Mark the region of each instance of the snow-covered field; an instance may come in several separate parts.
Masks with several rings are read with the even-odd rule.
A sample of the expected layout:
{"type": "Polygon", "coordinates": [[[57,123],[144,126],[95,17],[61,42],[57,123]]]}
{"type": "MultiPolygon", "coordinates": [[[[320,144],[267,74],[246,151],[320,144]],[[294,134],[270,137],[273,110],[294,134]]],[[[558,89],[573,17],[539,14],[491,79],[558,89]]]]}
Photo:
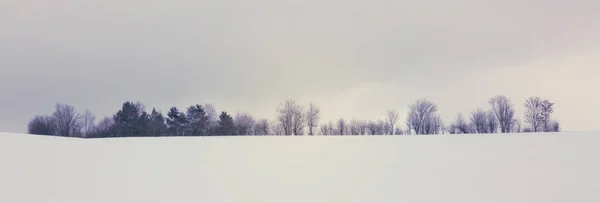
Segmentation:
{"type": "Polygon", "coordinates": [[[78,139],[0,133],[0,202],[13,203],[182,203],[186,202],[227,203],[381,203],[385,202],[430,203],[567,203],[600,202],[600,133],[569,133],[516,135],[414,136],[314,137],[230,137],[78,139]]]}

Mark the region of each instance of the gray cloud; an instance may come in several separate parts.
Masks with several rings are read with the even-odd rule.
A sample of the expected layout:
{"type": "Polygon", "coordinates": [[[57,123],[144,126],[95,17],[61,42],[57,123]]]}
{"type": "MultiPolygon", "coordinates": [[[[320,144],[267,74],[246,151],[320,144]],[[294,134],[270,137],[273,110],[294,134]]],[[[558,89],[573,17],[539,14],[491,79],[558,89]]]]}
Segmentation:
{"type": "Polygon", "coordinates": [[[443,118],[449,123],[458,112],[467,113],[476,108],[487,108],[487,98],[496,94],[505,94],[512,98],[519,108],[526,96],[541,95],[557,101],[557,116],[567,129],[578,130],[596,129],[594,115],[600,113],[596,104],[600,98],[589,94],[589,88],[600,85],[591,75],[599,75],[597,58],[600,50],[600,27],[597,1],[469,1],[401,1],[383,2],[358,0],[298,1],[161,1],[117,0],[85,2],[63,0],[50,2],[36,1],[30,4],[18,1],[6,1],[0,8],[0,90],[1,100],[0,131],[23,132],[28,119],[36,113],[50,113],[55,102],[59,101],[73,104],[80,110],[87,108],[102,116],[110,115],[126,100],[139,100],[165,111],[171,105],[182,107],[197,103],[213,102],[220,110],[249,112],[259,117],[274,118],[274,106],[286,99],[296,99],[303,102],[315,101],[322,106],[325,119],[352,118],[376,119],[383,116],[385,108],[405,109],[406,105],[419,98],[427,97],[439,104],[443,118]]]}

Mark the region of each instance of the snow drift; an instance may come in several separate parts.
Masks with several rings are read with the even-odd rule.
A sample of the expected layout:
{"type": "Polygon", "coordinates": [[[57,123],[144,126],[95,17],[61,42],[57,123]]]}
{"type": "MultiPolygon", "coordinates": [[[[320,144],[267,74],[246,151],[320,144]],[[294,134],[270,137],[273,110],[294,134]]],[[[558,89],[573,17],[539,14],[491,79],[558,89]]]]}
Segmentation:
{"type": "Polygon", "coordinates": [[[171,203],[176,202],[247,203],[382,203],[386,202],[435,203],[544,203],[599,202],[600,140],[597,133],[572,133],[493,135],[386,136],[340,137],[203,137],[76,139],[0,133],[0,181],[0,202],[113,203],[171,203]]]}

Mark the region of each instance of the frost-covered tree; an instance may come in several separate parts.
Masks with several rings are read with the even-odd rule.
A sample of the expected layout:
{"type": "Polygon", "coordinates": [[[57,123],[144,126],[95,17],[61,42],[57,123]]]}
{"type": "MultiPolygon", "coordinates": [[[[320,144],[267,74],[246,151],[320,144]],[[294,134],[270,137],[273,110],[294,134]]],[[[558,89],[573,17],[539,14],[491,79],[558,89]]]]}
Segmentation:
{"type": "Polygon", "coordinates": [[[215,108],[212,104],[205,104],[205,109],[206,115],[208,118],[208,124],[206,132],[205,136],[206,135],[215,135],[216,133],[216,129],[218,125],[218,119],[219,121],[218,115],[219,117],[218,113],[215,108]]]}
{"type": "Polygon", "coordinates": [[[502,133],[509,133],[513,129],[514,119],[514,108],[512,103],[507,97],[502,95],[499,95],[492,98],[491,98],[489,102],[492,107],[492,110],[494,113],[499,122],[499,125],[502,133]]]}
{"type": "Polygon", "coordinates": [[[270,135],[270,124],[268,120],[266,119],[260,119],[255,125],[254,130],[254,134],[257,135],[270,135]]]}
{"type": "Polygon", "coordinates": [[[279,123],[283,129],[285,135],[303,135],[303,130],[305,125],[306,119],[304,112],[303,107],[292,100],[288,100],[281,104],[277,109],[278,114],[277,119],[279,123]]]}
{"type": "Polygon", "coordinates": [[[399,115],[398,111],[393,109],[390,109],[386,111],[386,121],[389,128],[389,133],[387,134],[394,135],[394,128],[397,123],[399,119],[399,115]]]}
{"type": "Polygon", "coordinates": [[[255,119],[249,114],[247,113],[239,113],[235,115],[234,122],[236,129],[236,135],[252,135],[254,131],[254,127],[256,123],[255,119]]]}
{"type": "Polygon", "coordinates": [[[312,103],[311,103],[306,113],[306,121],[308,129],[308,135],[312,135],[311,136],[315,134],[315,128],[318,126],[320,118],[320,108],[314,104],[312,103]]]}
{"type": "Polygon", "coordinates": [[[473,128],[475,133],[483,134],[484,133],[488,133],[489,130],[487,126],[487,116],[486,111],[485,111],[481,109],[477,109],[471,113],[471,117],[470,120],[471,124],[470,124],[473,128]]]}
{"type": "Polygon", "coordinates": [[[465,120],[462,114],[459,113],[455,121],[448,126],[449,133],[454,134],[467,134],[472,133],[471,125],[465,121],[465,120]]]}
{"type": "Polygon", "coordinates": [[[425,99],[417,101],[413,104],[409,106],[409,111],[406,122],[410,129],[414,131],[417,135],[428,134],[436,134],[440,132],[443,125],[440,118],[437,114],[437,105],[425,99]]]}

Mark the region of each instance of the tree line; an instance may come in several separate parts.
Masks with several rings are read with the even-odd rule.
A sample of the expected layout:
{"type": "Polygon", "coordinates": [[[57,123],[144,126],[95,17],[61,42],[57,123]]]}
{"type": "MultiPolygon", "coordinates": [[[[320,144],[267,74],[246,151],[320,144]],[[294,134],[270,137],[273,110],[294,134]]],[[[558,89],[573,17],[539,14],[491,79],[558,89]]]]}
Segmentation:
{"type": "Polygon", "coordinates": [[[398,110],[391,109],[386,111],[384,120],[369,121],[363,120],[352,120],[348,121],[342,118],[334,122],[321,123],[321,109],[312,102],[306,107],[292,100],[288,100],[280,104],[276,109],[277,116],[274,120],[262,119],[256,119],[248,113],[239,113],[231,115],[225,111],[218,113],[212,104],[198,105],[189,106],[184,112],[176,107],[171,107],[165,117],[161,112],[154,108],[148,113],[141,102],[125,102],[119,110],[111,117],[106,117],[96,122],[96,118],[89,110],[82,113],[77,112],[73,106],[60,103],[56,104],[54,113],[50,115],[35,115],[28,124],[28,134],[89,138],[128,137],[189,136],[222,136],[245,135],[410,135],[460,134],[511,133],[528,132],[560,132],[560,123],[551,117],[555,104],[539,97],[530,97],[523,104],[525,108],[523,127],[521,120],[516,117],[513,103],[506,96],[498,95],[489,100],[490,108],[486,110],[482,109],[476,109],[466,118],[460,113],[450,125],[445,125],[438,114],[438,109],[436,104],[426,99],[418,100],[408,106],[408,111],[404,124],[399,123],[400,117],[398,110]]]}

